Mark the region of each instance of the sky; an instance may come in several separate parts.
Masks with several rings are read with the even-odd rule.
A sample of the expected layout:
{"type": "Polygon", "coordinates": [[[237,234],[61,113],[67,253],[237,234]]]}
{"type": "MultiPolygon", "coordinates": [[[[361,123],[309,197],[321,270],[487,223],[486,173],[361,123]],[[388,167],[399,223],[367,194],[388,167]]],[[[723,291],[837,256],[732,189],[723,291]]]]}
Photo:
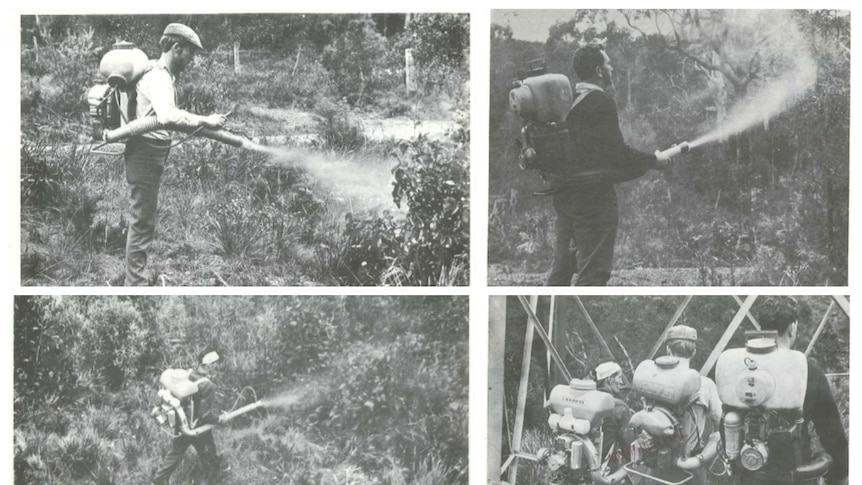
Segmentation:
{"type": "Polygon", "coordinates": [[[565,20],[571,18],[575,12],[574,10],[491,10],[491,22],[503,26],[508,25],[512,30],[513,38],[521,40],[544,42],[548,36],[549,27],[559,20],[565,20]]]}

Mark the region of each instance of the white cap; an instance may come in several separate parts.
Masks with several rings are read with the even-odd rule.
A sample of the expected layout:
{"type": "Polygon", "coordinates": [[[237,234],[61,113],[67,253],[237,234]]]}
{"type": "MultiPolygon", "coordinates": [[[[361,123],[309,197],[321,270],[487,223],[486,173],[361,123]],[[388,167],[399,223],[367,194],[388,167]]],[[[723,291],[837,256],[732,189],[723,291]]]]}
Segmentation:
{"type": "Polygon", "coordinates": [[[596,380],[601,381],[618,373],[622,371],[621,367],[617,363],[613,362],[604,362],[596,367],[595,371],[596,375],[596,380]]]}
{"type": "Polygon", "coordinates": [[[201,363],[207,365],[215,362],[219,360],[221,358],[220,357],[217,352],[213,351],[211,351],[203,356],[201,363]]]}

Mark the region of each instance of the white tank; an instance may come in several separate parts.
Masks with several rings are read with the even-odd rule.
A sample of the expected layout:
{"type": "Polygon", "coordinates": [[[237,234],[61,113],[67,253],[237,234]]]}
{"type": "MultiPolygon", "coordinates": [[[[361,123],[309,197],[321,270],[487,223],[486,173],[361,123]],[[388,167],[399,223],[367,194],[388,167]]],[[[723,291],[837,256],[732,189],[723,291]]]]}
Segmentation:
{"type": "Polygon", "coordinates": [[[101,59],[99,68],[100,72],[106,79],[110,86],[122,88],[134,82],[143,74],[149,63],[148,56],[131,42],[121,41],[114,44],[112,50],[108,51],[101,59]]]}
{"type": "Polygon", "coordinates": [[[762,407],[768,410],[802,409],[807,385],[808,366],[805,355],[801,352],[789,349],[778,348],[774,339],[766,338],[756,338],[748,341],[745,348],[732,349],[724,351],[717,361],[715,379],[720,399],[724,404],[739,408],[762,407]]]}
{"type": "Polygon", "coordinates": [[[668,356],[661,356],[654,361],[650,360],[642,361],[638,366],[633,377],[633,390],[639,395],[665,405],[674,406],[689,402],[700,389],[700,376],[698,372],[680,363],[679,358],[668,356]]]}
{"type": "Polygon", "coordinates": [[[179,399],[183,399],[198,392],[198,388],[197,384],[189,379],[190,371],[182,369],[167,369],[161,374],[160,383],[175,397],[179,399]]]}
{"type": "Polygon", "coordinates": [[[573,96],[570,80],[563,74],[544,74],[539,76],[526,78],[510,91],[509,99],[511,109],[520,117],[526,120],[544,123],[565,121],[567,115],[573,103],[573,96]]]}
{"type": "Polygon", "coordinates": [[[614,408],[614,398],[608,393],[596,390],[596,385],[594,381],[577,379],[573,379],[568,385],[557,385],[552,390],[546,405],[556,414],[589,421],[594,426],[600,420],[612,412],[614,408]],[[570,410],[570,415],[566,410],[570,410]]]}

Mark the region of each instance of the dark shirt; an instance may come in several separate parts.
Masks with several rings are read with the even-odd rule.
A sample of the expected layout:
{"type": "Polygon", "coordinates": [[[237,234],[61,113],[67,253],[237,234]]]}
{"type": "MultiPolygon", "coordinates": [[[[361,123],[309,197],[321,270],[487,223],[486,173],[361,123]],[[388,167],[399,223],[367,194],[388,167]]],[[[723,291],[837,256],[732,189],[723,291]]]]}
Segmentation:
{"type": "Polygon", "coordinates": [[[833,462],[827,477],[838,479],[848,477],[848,442],[840,413],[831,390],[829,382],[822,370],[809,359],[808,364],[808,375],[806,392],[803,407],[803,412],[805,423],[803,430],[805,442],[809,442],[807,422],[813,422],[817,434],[825,451],[831,455],[833,462]]]}
{"type": "Polygon", "coordinates": [[[216,386],[209,378],[209,374],[199,368],[190,371],[189,378],[192,382],[197,382],[198,390],[192,397],[194,404],[194,415],[189,417],[191,426],[195,427],[201,424],[201,420],[205,418],[210,420],[217,417],[213,410],[213,403],[216,391],[216,386]]]}
{"type": "Polygon", "coordinates": [[[629,453],[629,448],[627,439],[624,433],[633,413],[630,407],[621,399],[615,398],[614,409],[611,414],[604,419],[602,425],[603,436],[602,451],[602,460],[606,459],[610,450],[614,447],[614,456],[610,457],[611,469],[613,470],[617,469],[621,463],[628,461],[629,453]]]}
{"type": "MultiPolygon", "coordinates": [[[[656,155],[639,151],[625,144],[620,128],[616,104],[612,97],[600,90],[592,90],[568,113],[567,120],[579,167],[585,170],[602,169],[612,169],[626,172],[626,181],[640,176],[656,165],[656,155]]],[[[579,97],[582,90],[577,90],[575,97],[579,97]]]]}

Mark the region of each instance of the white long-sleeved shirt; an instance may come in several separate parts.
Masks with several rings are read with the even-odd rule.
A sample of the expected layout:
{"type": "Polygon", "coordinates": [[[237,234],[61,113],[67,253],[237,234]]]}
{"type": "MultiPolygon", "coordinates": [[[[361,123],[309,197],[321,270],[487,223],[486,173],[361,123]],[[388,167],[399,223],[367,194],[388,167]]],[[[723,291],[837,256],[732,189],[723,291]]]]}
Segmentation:
{"type": "MultiPolygon", "coordinates": [[[[197,125],[193,114],[176,107],[177,99],[175,84],[175,77],[160,59],[151,61],[152,68],[143,75],[137,84],[137,100],[136,119],[156,114],[159,123],[193,127],[197,125]]],[[[142,135],[147,138],[163,140],[171,140],[171,135],[168,130],[162,129],[149,132],[142,135]]]]}

